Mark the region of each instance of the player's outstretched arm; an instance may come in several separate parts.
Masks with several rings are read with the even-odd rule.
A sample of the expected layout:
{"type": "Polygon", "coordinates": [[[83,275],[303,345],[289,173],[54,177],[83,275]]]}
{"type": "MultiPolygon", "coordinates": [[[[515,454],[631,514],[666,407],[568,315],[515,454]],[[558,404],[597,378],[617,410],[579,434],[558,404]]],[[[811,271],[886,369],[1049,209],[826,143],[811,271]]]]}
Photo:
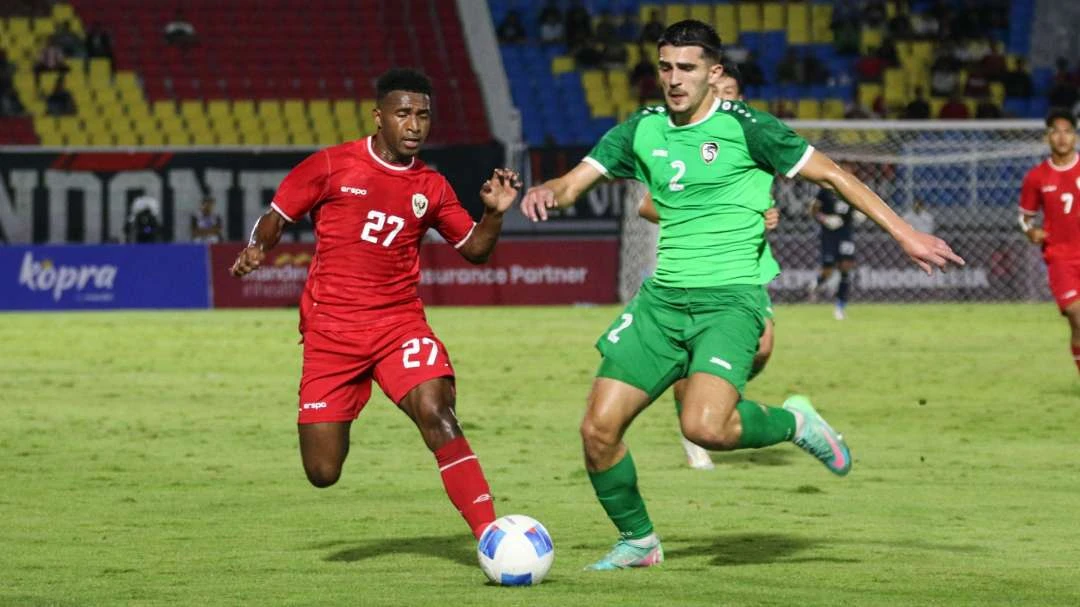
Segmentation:
{"type": "Polygon", "coordinates": [[[241,251],[231,269],[232,274],[237,277],[243,276],[258,268],[265,256],[265,252],[274,247],[280,240],[286,221],[275,209],[269,209],[265,214],[261,216],[255,225],[248,246],[241,251]]]}
{"type": "Polygon", "coordinates": [[[495,169],[491,178],[482,185],[480,196],[485,208],[483,216],[463,245],[458,249],[463,257],[474,264],[484,263],[489,257],[495,246],[502,228],[503,216],[516,199],[522,185],[520,177],[516,171],[505,169],[495,169]]]}
{"type": "Polygon", "coordinates": [[[570,206],[602,178],[603,174],[594,166],[585,162],[581,162],[573,169],[563,176],[549,180],[540,185],[530,188],[522,200],[521,209],[522,213],[532,221],[547,221],[547,209],[565,208],[570,206]]]}
{"type": "Polygon", "coordinates": [[[929,274],[936,267],[943,270],[951,263],[964,266],[964,260],[954,252],[944,240],[918,231],[900,217],[878,196],[856,177],[840,167],[827,156],[816,149],[800,171],[799,175],[821,185],[833,188],[848,202],[871,219],[894,238],[912,260],[929,274]]]}

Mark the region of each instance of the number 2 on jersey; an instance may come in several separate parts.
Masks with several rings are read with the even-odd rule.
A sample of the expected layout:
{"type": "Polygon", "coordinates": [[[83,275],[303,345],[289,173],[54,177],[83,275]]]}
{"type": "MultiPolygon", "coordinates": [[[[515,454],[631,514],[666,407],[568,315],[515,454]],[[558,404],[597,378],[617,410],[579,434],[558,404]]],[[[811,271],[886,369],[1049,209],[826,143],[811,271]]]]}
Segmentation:
{"type": "Polygon", "coordinates": [[[625,313],[620,316],[622,321],[619,326],[609,332],[607,339],[612,343],[618,343],[620,339],[619,333],[629,327],[633,320],[633,314],[625,313]]]}
{"type": "Polygon", "coordinates": [[[678,191],[682,191],[685,189],[685,185],[677,182],[684,176],[686,170],[686,166],[684,162],[680,160],[676,160],[669,165],[676,170],[676,173],[669,182],[669,190],[674,192],[678,191]]]}
{"type": "Polygon", "coordinates": [[[404,220],[398,216],[389,215],[377,210],[371,210],[368,214],[368,222],[365,224],[361,234],[361,239],[368,242],[379,244],[379,239],[374,233],[381,232],[385,226],[393,226],[392,230],[381,244],[385,247],[389,246],[399,232],[401,231],[405,224],[404,220]]]}

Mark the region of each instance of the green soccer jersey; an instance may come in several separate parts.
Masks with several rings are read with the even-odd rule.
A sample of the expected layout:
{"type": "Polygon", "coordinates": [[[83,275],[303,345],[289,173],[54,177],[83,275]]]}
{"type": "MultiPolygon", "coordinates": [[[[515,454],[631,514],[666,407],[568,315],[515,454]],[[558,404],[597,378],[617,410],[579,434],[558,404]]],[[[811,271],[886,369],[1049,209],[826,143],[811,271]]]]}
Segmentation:
{"type": "Polygon", "coordinates": [[[808,160],[814,148],[770,114],[753,109],[740,101],[716,101],[705,118],[685,126],[674,126],[663,107],[647,108],[606,133],[584,160],[611,178],[637,179],[648,186],[659,215],[658,261],[654,279],[659,285],[685,288],[767,283],[778,274],[779,268],[766,247],[763,212],[771,205],[770,190],[776,173],[793,177],[808,160]]]}

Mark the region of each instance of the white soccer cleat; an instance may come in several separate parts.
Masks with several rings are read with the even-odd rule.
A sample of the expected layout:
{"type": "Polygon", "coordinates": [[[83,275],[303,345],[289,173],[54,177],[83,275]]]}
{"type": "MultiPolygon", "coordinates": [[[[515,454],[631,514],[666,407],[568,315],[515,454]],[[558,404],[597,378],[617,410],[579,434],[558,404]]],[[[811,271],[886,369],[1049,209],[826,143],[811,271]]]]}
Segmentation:
{"type": "Polygon", "coordinates": [[[683,437],[681,441],[686,454],[689,467],[698,470],[713,470],[715,466],[708,451],[683,437]]]}
{"type": "Polygon", "coordinates": [[[834,319],[839,321],[846,319],[846,315],[845,308],[841,306],[835,306],[833,313],[834,319]]]}

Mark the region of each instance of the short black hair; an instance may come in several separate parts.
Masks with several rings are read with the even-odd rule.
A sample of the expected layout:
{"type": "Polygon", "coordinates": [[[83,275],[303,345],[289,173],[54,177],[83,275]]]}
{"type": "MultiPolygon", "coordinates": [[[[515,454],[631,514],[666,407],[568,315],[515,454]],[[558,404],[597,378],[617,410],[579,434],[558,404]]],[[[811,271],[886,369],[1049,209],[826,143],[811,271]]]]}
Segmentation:
{"type": "Polygon", "coordinates": [[[423,73],[417,70],[409,68],[395,68],[387,71],[378,78],[376,85],[376,101],[382,101],[391,91],[401,91],[419,93],[431,96],[432,92],[432,84],[430,79],[423,73]]]}
{"type": "Polygon", "coordinates": [[[724,76],[729,77],[735,80],[739,95],[744,95],[744,79],[737,65],[732,61],[726,59],[721,62],[724,76]]]}
{"type": "Polygon", "coordinates": [[[1052,128],[1055,121],[1059,119],[1065,119],[1075,130],[1077,127],[1077,121],[1076,117],[1069,109],[1062,107],[1054,107],[1049,110],[1045,121],[1047,128],[1052,128]]]}
{"type": "Polygon", "coordinates": [[[688,46],[700,46],[704,56],[716,62],[720,62],[722,48],[721,39],[713,27],[703,22],[696,20],[683,20],[667,27],[657,43],[657,50],[666,45],[679,47],[688,46]]]}

